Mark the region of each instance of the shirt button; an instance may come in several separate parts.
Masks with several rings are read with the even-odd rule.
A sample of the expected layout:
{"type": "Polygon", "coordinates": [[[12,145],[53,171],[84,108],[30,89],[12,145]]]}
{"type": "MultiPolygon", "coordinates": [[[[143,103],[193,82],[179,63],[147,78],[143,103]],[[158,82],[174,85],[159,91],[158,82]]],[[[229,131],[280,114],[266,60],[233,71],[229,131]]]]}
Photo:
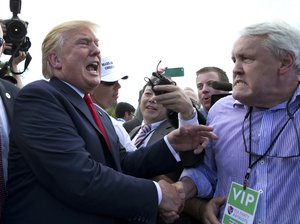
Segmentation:
{"type": "Polygon", "coordinates": [[[262,166],[264,164],[264,160],[261,160],[260,163],[262,166]]]}
{"type": "Polygon", "coordinates": [[[261,190],[260,188],[259,193],[262,194],[263,192],[262,188],[261,190]]]}

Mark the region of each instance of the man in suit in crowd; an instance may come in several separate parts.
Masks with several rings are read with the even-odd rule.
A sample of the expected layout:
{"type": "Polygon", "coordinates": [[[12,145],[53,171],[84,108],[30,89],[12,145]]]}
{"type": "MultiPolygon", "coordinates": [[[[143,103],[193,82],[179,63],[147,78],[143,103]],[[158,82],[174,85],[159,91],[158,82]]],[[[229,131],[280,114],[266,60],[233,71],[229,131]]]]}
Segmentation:
{"type": "MultiPolygon", "coordinates": [[[[136,145],[138,149],[145,146],[152,144],[163,138],[168,133],[175,129],[175,128],[172,124],[168,119],[167,114],[168,108],[172,107],[177,112],[175,120],[178,120],[178,113],[182,114],[185,113],[193,113],[193,116],[197,117],[196,109],[193,109],[193,104],[189,97],[185,95],[184,91],[180,87],[173,85],[169,86],[168,92],[167,92],[157,97],[152,89],[152,83],[157,83],[159,78],[153,77],[147,83],[144,88],[142,93],[139,107],[141,111],[143,119],[142,124],[134,128],[129,134],[132,140],[136,145]],[[149,125],[150,127],[147,133],[142,141],[138,140],[143,126],[149,125]],[[172,102],[170,101],[166,104],[168,98],[171,99],[177,99],[172,102]],[[159,103],[162,102],[160,98],[164,98],[165,104],[159,103]]],[[[176,172],[173,172],[168,175],[161,175],[158,179],[162,178],[171,183],[178,180],[181,170],[180,168],[176,172]]]]}
{"type": "Polygon", "coordinates": [[[5,224],[22,223],[38,224],[69,223],[76,224],[123,223],[127,221],[137,223],[155,223],[157,215],[159,209],[175,214],[181,211],[183,196],[171,185],[164,181],[157,182],[147,179],[162,173],[168,172],[180,166],[177,151],[191,149],[197,152],[203,150],[207,143],[209,138],[217,138],[210,127],[199,125],[184,127],[175,130],[153,145],[133,152],[122,151],[116,136],[108,134],[114,131],[113,126],[108,116],[92,116],[91,111],[96,110],[90,103],[86,104],[84,99],[90,100],[89,94],[99,85],[101,78],[100,69],[101,65],[100,52],[96,31],[97,25],[88,21],[69,21],[61,24],[53,28],[44,39],[42,46],[42,68],[44,77],[51,81],[41,80],[33,82],[23,87],[15,101],[14,118],[11,129],[10,140],[8,196],[4,214],[5,224]],[[101,122],[104,127],[100,132],[101,122]]]}
{"type": "MultiPolygon", "coordinates": [[[[135,128],[130,132],[133,142],[137,142],[143,126],[150,125],[151,127],[142,141],[138,143],[137,148],[152,144],[161,139],[167,134],[178,127],[178,112],[184,112],[187,110],[192,110],[197,117],[200,124],[204,124],[205,120],[201,113],[197,110],[195,104],[193,110],[193,100],[186,93],[186,92],[177,86],[169,86],[168,92],[155,97],[155,94],[150,85],[158,82],[158,78],[152,77],[147,83],[143,90],[139,107],[143,116],[142,125],[135,128]],[[172,108],[174,110],[166,109],[168,108],[172,108]],[[166,106],[161,104],[163,102],[166,106]],[[174,101],[171,99],[177,99],[174,101]]],[[[163,179],[171,183],[173,183],[177,181],[182,171],[182,166],[176,170],[162,175],[157,176],[153,179],[157,181],[163,179]]],[[[181,156],[184,166],[192,166],[199,162],[202,157],[197,156],[190,154],[185,154],[190,152],[184,152],[181,156]]],[[[192,217],[188,217],[186,213],[181,215],[180,219],[176,219],[175,223],[194,223],[195,221],[192,217]]],[[[184,208],[185,212],[189,212],[190,208],[184,208]]],[[[164,223],[159,217],[158,223],[164,223]]]]}
{"type": "MultiPolygon", "coordinates": [[[[9,147],[9,140],[8,136],[10,127],[13,117],[12,110],[13,112],[13,101],[19,90],[17,87],[8,81],[1,79],[0,80],[0,115],[1,113],[0,120],[0,223],[2,219],[2,211],[3,209],[6,191],[5,187],[5,183],[7,180],[7,162],[9,147]]],[[[2,26],[0,26],[0,58],[5,47],[5,42],[3,36],[2,26]]]]}

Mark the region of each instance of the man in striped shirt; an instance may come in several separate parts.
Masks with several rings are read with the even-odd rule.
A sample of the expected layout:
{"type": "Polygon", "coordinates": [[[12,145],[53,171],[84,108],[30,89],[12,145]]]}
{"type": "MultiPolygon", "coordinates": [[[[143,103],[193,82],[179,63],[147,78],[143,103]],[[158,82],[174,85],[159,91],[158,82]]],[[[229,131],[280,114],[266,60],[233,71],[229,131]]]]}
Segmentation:
{"type": "Polygon", "coordinates": [[[181,176],[181,181],[177,183],[177,187],[183,187],[188,198],[195,196],[208,199],[212,198],[202,210],[204,223],[219,223],[223,217],[226,201],[233,181],[259,192],[260,195],[253,223],[300,223],[299,203],[300,199],[300,180],[299,176],[300,170],[300,108],[300,89],[299,85],[300,69],[300,32],[284,22],[267,22],[253,25],[245,28],[233,46],[232,59],[234,63],[233,74],[233,95],[221,99],[210,109],[207,119],[207,124],[213,127],[215,132],[220,138],[216,141],[211,141],[205,152],[204,162],[195,168],[184,170],[181,176]]]}

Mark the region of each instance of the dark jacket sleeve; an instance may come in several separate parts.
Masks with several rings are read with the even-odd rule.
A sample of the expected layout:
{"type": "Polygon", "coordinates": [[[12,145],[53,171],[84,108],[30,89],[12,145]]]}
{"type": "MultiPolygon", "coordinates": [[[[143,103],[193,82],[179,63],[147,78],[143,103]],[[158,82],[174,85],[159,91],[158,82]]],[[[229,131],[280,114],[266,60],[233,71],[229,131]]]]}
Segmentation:
{"type": "MultiPolygon", "coordinates": [[[[8,186],[10,197],[8,201],[15,211],[19,210],[20,214],[31,214],[35,209],[37,214],[42,209],[39,203],[49,204],[49,210],[55,214],[61,206],[69,210],[79,211],[88,214],[114,218],[130,219],[140,217],[150,219],[157,216],[158,202],[157,190],[154,183],[150,180],[133,177],[125,174],[115,168],[107,165],[106,156],[97,132],[91,126],[86,114],[88,109],[81,98],[71,103],[67,98],[66,93],[62,94],[51,88],[45,80],[29,84],[23,88],[15,102],[14,120],[12,126],[11,137],[11,147],[9,167],[10,174],[8,186]]],[[[140,152],[127,155],[121,155],[122,165],[126,173],[141,176],[146,175],[148,171],[153,169],[153,174],[163,170],[167,167],[177,165],[172,159],[164,165],[165,159],[171,159],[168,150],[159,157],[158,151],[154,145],[148,152],[140,152]],[[160,163],[160,168],[154,168],[160,163]],[[158,160],[150,165],[154,160],[158,160]]],[[[160,142],[157,146],[166,148],[165,142],[160,142]]],[[[113,148],[113,154],[119,153],[120,148],[113,148]]]]}

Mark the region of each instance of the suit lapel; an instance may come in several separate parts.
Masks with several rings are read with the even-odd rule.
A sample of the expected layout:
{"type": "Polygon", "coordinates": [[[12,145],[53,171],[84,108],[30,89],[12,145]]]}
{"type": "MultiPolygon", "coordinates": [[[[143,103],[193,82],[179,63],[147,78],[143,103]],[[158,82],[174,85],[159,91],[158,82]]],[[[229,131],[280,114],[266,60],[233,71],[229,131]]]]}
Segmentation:
{"type": "Polygon", "coordinates": [[[52,78],[50,81],[50,84],[54,86],[57,89],[64,94],[64,95],[72,105],[84,115],[98,132],[100,133],[100,132],[96,124],[88,107],[82,97],[73,89],[68,85],[62,81],[56,78],[52,78]]]}
{"type": "Polygon", "coordinates": [[[9,124],[11,124],[12,120],[12,116],[13,104],[14,99],[11,97],[13,97],[10,91],[7,90],[7,89],[1,81],[0,83],[0,93],[5,109],[8,119],[9,124]]]}
{"type": "MultiPolygon", "coordinates": [[[[50,81],[51,85],[55,86],[56,89],[64,94],[64,95],[72,105],[86,117],[94,128],[97,130],[103,141],[104,141],[104,138],[97,126],[88,107],[83,99],[77,92],[68,85],[65,83],[61,81],[56,78],[52,78],[50,81]]],[[[99,110],[98,106],[94,107],[100,116],[99,117],[106,131],[108,137],[110,141],[112,148],[112,149],[111,153],[109,153],[103,152],[109,157],[112,159],[106,158],[110,160],[113,159],[115,164],[114,164],[118,170],[122,170],[121,169],[119,162],[119,150],[118,139],[116,139],[116,135],[109,134],[114,132],[114,128],[108,115],[101,109],[99,110]]],[[[102,150],[105,151],[109,151],[107,150],[102,150]]]]}
{"type": "Polygon", "coordinates": [[[131,131],[130,131],[129,135],[131,140],[134,138],[140,129],[141,127],[141,125],[140,125],[136,127],[131,131]]]}
{"type": "Polygon", "coordinates": [[[153,143],[160,139],[167,134],[173,130],[175,129],[173,127],[168,120],[166,120],[160,124],[155,130],[149,140],[147,144],[148,145],[153,143]]]}

